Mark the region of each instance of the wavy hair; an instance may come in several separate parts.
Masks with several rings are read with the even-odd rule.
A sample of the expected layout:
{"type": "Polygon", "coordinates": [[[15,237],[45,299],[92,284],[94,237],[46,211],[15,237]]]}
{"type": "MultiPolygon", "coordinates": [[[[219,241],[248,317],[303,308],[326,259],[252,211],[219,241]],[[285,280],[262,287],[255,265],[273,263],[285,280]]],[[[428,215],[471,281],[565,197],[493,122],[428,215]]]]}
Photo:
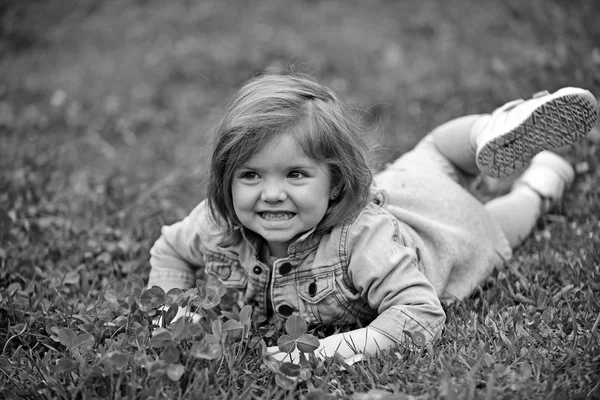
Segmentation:
{"type": "Polygon", "coordinates": [[[322,233],[347,219],[355,216],[370,200],[370,189],[372,177],[368,147],[363,139],[363,130],[358,124],[348,105],[343,102],[334,91],[310,75],[298,73],[282,75],[266,75],[255,77],[242,86],[231,99],[221,120],[216,127],[213,149],[210,165],[208,187],[208,204],[214,221],[224,221],[231,232],[241,225],[234,210],[231,187],[235,170],[268,144],[271,139],[278,135],[291,133],[306,155],[312,159],[328,166],[333,186],[339,194],[337,198],[330,202],[328,210],[315,231],[322,233]]]}

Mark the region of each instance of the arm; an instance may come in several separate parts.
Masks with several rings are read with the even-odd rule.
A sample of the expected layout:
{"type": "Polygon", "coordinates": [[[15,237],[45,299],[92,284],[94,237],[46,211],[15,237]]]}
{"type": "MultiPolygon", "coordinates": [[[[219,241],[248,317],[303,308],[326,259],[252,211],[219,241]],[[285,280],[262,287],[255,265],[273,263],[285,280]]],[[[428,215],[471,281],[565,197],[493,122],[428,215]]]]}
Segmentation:
{"type": "Polygon", "coordinates": [[[433,287],[417,268],[411,257],[394,264],[387,273],[383,268],[360,268],[360,274],[355,274],[354,278],[360,283],[361,291],[368,300],[371,306],[378,309],[379,316],[367,327],[332,335],[320,340],[320,346],[315,354],[330,357],[337,353],[346,359],[358,353],[373,354],[399,346],[407,347],[412,349],[422,347],[436,338],[442,330],[445,316],[433,287]]]}
{"type": "MultiPolygon", "coordinates": [[[[320,340],[320,347],[315,353],[320,356],[332,356],[337,352],[346,359],[358,353],[372,354],[398,346],[414,349],[425,346],[439,337],[444,325],[445,315],[433,286],[421,271],[418,258],[414,249],[404,243],[399,227],[389,215],[372,214],[364,216],[366,220],[356,222],[339,248],[347,250],[341,259],[346,260],[348,276],[359,296],[367,302],[370,307],[378,311],[378,317],[367,327],[333,335],[320,340]]],[[[274,356],[282,361],[287,355],[280,352],[274,356]]],[[[277,346],[269,349],[269,353],[278,352],[277,346]]],[[[292,359],[297,359],[297,354],[292,354],[292,359]]]]}
{"type": "Polygon", "coordinates": [[[164,226],[161,230],[161,235],[150,250],[150,264],[151,268],[149,278],[148,287],[155,285],[167,291],[173,288],[185,289],[192,287],[195,283],[196,276],[195,271],[203,266],[203,256],[200,249],[202,232],[201,227],[208,225],[206,203],[202,202],[184,219],[170,226],[164,226]]]}
{"type": "Polygon", "coordinates": [[[378,314],[377,318],[369,324],[369,330],[376,331],[390,339],[394,344],[412,349],[425,346],[439,337],[444,326],[445,314],[433,285],[423,273],[414,245],[404,226],[388,214],[374,209],[371,213],[365,213],[352,227],[346,243],[348,265],[347,270],[349,278],[360,295],[378,314]]]}
{"type": "Polygon", "coordinates": [[[370,329],[366,327],[347,332],[335,334],[320,340],[321,344],[319,348],[316,352],[320,357],[331,357],[336,353],[345,358],[351,357],[358,353],[372,354],[389,349],[394,347],[395,343],[391,338],[374,329],[370,329]]]}
{"type": "MultiPolygon", "coordinates": [[[[332,335],[320,340],[320,346],[315,352],[316,356],[322,359],[326,357],[333,357],[336,353],[346,359],[349,364],[353,364],[352,357],[359,353],[372,354],[389,349],[395,346],[395,342],[387,336],[376,330],[366,327],[346,332],[332,335]]],[[[297,348],[290,355],[280,352],[278,346],[271,346],[267,351],[280,361],[287,361],[298,362],[299,357],[297,348]]]]}
{"type": "MultiPolygon", "coordinates": [[[[166,292],[173,288],[186,289],[194,286],[196,281],[196,269],[203,267],[203,257],[200,251],[201,235],[200,227],[207,226],[208,221],[206,221],[207,212],[205,202],[202,202],[184,219],[172,225],[162,227],[161,235],[150,250],[150,262],[151,268],[147,287],[159,286],[166,292]]],[[[190,315],[189,306],[179,310],[173,321],[190,315]]],[[[200,317],[196,314],[192,314],[192,320],[197,321],[200,317]]],[[[160,324],[160,318],[156,322],[160,324]]]]}

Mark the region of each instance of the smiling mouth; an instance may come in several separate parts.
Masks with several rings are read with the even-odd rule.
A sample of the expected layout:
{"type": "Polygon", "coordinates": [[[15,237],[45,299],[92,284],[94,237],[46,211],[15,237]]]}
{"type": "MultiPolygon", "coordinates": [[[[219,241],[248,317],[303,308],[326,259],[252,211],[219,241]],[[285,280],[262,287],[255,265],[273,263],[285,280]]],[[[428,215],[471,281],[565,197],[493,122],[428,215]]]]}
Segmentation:
{"type": "Polygon", "coordinates": [[[296,213],[286,212],[259,212],[258,215],[263,219],[269,221],[285,221],[290,219],[294,217],[296,213]]]}

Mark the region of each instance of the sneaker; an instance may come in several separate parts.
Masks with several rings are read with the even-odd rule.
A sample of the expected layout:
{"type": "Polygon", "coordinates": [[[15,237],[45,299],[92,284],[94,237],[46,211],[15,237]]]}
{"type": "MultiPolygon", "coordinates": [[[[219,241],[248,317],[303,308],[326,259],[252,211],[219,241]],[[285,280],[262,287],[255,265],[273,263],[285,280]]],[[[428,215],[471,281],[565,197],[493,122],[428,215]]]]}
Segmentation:
{"type": "Polygon", "coordinates": [[[543,211],[548,211],[561,200],[564,193],[573,183],[575,176],[575,172],[572,166],[568,161],[556,154],[550,151],[543,151],[532,158],[530,165],[514,184],[512,189],[525,185],[539,195],[542,200],[542,207],[543,211]]]}
{"type": "Polygon", "coordinates": [[[535,155],[543,150],[556,148],[571,144],[584,137],[598,121],[597,99],[588,91],[583,89],[568,87],[551,94],[546,91],[535,94],[532,99],[512,101],[499,108],[480,122],[475,124],[472,133],[476,147],[476,162],[480,170],[487,175],[495,177],[510,176],[524,169],[535,155]]]}

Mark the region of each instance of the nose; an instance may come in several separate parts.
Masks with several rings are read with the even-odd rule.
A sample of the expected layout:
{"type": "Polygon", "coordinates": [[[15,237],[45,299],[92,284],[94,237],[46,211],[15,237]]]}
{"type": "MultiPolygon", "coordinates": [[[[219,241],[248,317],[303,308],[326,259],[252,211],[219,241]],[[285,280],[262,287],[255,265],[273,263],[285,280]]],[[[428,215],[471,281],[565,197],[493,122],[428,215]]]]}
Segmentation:
{"type": "Polygon", "coordinates": [[[269,180],[264,183],[261,193],[261,200],[268,202],[279,202],[287,200],[287,195],[283,184],[276,180],[269,180]]]}

